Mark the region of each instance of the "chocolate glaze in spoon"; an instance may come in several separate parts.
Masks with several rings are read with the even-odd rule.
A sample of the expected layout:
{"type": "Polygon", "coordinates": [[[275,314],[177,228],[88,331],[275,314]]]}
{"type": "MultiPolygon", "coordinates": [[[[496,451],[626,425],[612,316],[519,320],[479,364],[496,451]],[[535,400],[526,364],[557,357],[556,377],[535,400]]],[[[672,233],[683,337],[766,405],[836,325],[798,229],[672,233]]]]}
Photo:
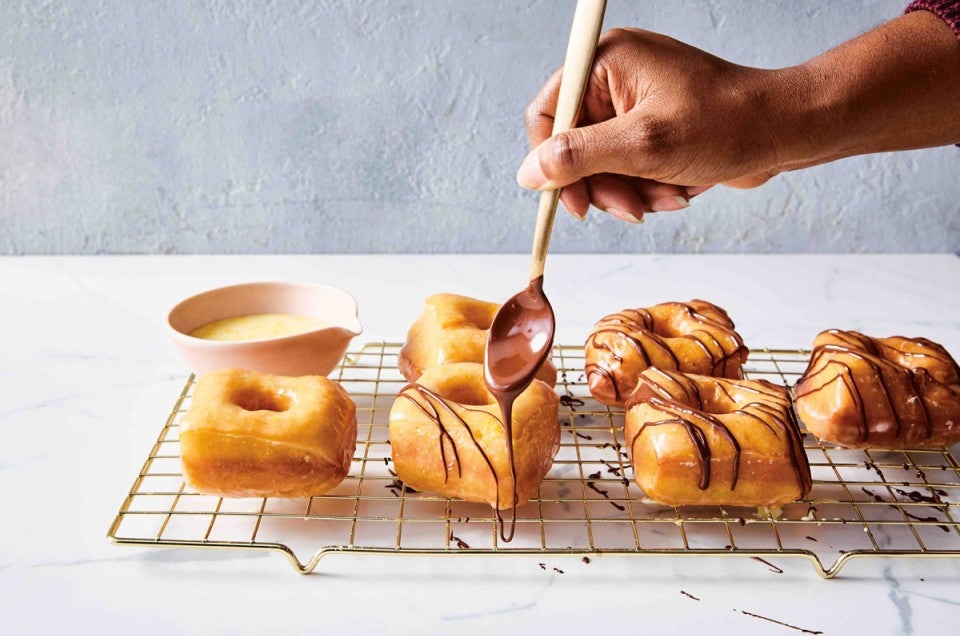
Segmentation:
{"type": "MultiPolygon", "coordinates": [[[[543,275],[531,280],[527,288],[509,299],[499,310],[491,326],[485,353],[484,374],[486,386],[496,399],[500,407],[507,446],[507,455],[510,471],[512,493],[511,520],[508,532],[501,523],[500,536],[505,541],[512,540],[515,530],[517,493],[515,467],[513,456],[512,413],[513,402],[531,383],[551,351],[555,330],[555,320],[552,308],[543,291],[543,275]]],[[[499,517],[499,492],[497,513],[499,517]]]]}

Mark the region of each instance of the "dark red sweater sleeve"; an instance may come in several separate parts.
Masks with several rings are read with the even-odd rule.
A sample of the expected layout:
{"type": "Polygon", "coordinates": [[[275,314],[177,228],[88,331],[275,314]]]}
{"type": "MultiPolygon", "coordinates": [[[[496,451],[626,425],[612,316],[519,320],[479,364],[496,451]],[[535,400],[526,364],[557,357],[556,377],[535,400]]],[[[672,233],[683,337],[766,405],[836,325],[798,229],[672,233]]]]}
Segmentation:
{"type": "MultiPolygon", "coordinates": [[[[905,14],[915,11],[922,10],[928,11],[934,14],[950,26],[956,36],[960,41],[960,0],[913,0],[904,11],[905,14]]],[[[959,149],[960,144],[956,144],[959,149]]]]}
{"type": "Polygon", "coordinates": [[[908,6],[904,13],[909,13],[914,11],[923,10],[933,13],[950,26],[956,36],[960,39],[960,0],[913,0],[908,6]]]}

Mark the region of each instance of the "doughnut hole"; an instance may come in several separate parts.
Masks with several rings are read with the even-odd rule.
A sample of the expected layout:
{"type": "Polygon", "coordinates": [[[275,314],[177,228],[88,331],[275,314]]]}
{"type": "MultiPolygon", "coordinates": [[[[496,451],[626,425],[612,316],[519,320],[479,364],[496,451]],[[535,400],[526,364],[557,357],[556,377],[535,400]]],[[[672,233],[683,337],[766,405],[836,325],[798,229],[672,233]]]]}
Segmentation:
{"type": "Polygon", "coordinates": [[[683,399],[677,399],[677,401],[692,409],[699,410],[712,415],[721,415],[733,413],[743,407],[733,396],[730,387],[726,387],[720,382],[715,379],[702,380],[689,377],[685,379],[690,383],[685,386],[682,395],[683,399]]]}
{"type": "Polygon", "coordinates": [[[686,319],[684,312],[675,312],[666,320],[654,321],[652,325],[652,330],[656,335],[667,338],[674,338],[681,337],[688,334],[692,330],[686,319]]]}
{"type": "Polygon", "coordinates": [[[290,396],[279,391],[265,390],[259,387],[242,387],[233,394],[232,402],[242,409],[248,411],[262,411],[283,412],[288,410],[292,404],[290,396]]]}
{"type": "Polygon", "coordinates": [[[493,397],[486,389],[482,382],[478,383],[468,374],[456,374],[439,382],[434,389],[436,393],[449,400],[467,406],[483,406],[495,404],[493,397]]]}
{"type": "Polygon", "coordinates": [[[488,330],[492,323],[495,313],[488,310],[488,308],[479,303],[464,306],[461,308],[462,314],[462,327],[475,327],[481,330],[488,330]]]}
{"type": "Polygon", "coordinates": [[[701,397],[705,411],[715,415],[719,415],[732,413],[740,409],[741,405],[730,395],[723,389],[720,383],[712,382],[710,383],[698,383],[700,387],[701,397]]]}

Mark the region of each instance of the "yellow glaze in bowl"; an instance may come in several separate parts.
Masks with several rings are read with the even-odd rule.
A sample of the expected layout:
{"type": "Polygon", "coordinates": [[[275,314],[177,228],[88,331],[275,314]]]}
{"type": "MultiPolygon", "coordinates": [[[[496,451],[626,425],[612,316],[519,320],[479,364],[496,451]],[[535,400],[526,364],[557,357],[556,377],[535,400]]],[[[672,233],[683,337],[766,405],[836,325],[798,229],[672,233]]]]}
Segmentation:
{"type": "Polygon", "coordinates": [[[203,373],[222,368],[241,368],[270,374],[292,376],[329,374],[343,356],[352,338],[362,333],[355,299],[344,291],[324,285],[309,283],[257,282],[213,289],[188,298],[176,305],[168,314],[168,333],[175,348],[193,372],[203,373]],[[204,339],[191,334],[212,323],[242,325],[246,322],[247,336],[259,336],[237,340],[204,339]],[[250,316],[279,315],[297,317],[293,322],[310,322],[305,332],[274,335],[264,331],[264,323],[271,324],[271,318],[250,320],[250,316]]]}

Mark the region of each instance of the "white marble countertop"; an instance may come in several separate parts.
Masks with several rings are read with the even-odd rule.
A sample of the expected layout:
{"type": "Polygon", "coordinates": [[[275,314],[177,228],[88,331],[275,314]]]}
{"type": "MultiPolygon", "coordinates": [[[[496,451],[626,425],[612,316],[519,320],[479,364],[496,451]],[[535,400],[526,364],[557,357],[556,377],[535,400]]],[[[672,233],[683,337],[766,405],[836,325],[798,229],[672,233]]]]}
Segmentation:
{"type": "MultiPolygon", "coordinates": [[[[335,555],[324,558],[313,576],[299,577],[279,554],[113,546],[104,535],[182,386],[187,373],[166,343],[163,325],[166,310],[179,299],[200,290],[229,283],[274,279],[324,282],[349,290],[358,298],[366,341],[401,340],[427,294],[444,290],[501,301],[523,285],[527,256],[469,256],[57,257],[0,259],[0,431],[0,494],[0,615],[7,634],[85,632],[97,628],[134,634],[172,633],[345,632],[489,633],[689,632],[710,627],[712,633],[765,634],[801,633],[751,613],[823,634],[955,633],[960,620],[960,559],[862,559],[849,562],[837,580],[821,580],[805,560],[777,559],[782,575],[749,558],[704,559],[599,557],[584,565],[579,558],[461,558],[335,555]]],[[[620,308],[702,296],[728,309],[748,345],[803,348],[824,327],[856,328],[878,335],[922,335],[939,342],[960,357],[960,260],[951,255],[879,256],[568,256],[549,258],[546,288],[557,312],[559,343],[579,344],[597,317],[620,308]]]]}

